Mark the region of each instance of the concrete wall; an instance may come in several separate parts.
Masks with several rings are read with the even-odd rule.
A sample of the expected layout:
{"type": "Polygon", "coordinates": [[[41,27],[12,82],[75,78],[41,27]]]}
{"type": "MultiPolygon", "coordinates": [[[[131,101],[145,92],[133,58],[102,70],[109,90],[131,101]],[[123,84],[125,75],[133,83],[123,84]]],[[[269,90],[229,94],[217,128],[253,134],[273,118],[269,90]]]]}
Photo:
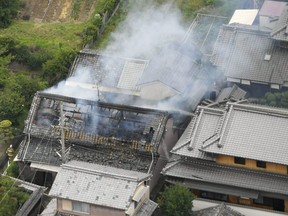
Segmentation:
{"type": "Polygon", "coordinates": [[[234,157],[231,156],[219,155],[216,158],[216,162],[220,164],[224,164],[228,165],[235,166],[243,167],[252,169],[259,170],[267,171],[282,174],[287,174],[287,166],[282,165],[278,164],[270,163],[267,162],[266,164],[266,168],[261,168],[256,166],[256,160],[246,159],[246,161],[245,165],[237,164],[234,163],[234,157]]]}

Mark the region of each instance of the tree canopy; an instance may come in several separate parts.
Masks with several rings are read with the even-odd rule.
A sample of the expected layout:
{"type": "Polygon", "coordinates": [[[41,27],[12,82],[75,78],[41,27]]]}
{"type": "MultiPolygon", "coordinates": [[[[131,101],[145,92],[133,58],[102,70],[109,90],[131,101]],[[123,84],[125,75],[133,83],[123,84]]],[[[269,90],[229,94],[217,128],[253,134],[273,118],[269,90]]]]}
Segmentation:
{"type": "Polygon", "coordinates": [[[16,17],[18,12],[19,6],[19,0],[0,0],[0,28],[4,28],[9,26],[14,18],[16,17]]]}
{"type": "Polygon", "coordinates": [[[7,216],[13,216],[17,213],[18,209],[22,206],[29,197],[29,194],[22,188],[17,186],[17,183],[13,180],[8,177],[0,175],[0,215],[7,216]]]}
{"type": "Polygon", "coordinates": [[[174,185],[170,186],[166,186],[163,192],[161,192],[159,197],[157,201],[158,201],[159,206],[167,216],[188,216],[191,211],[193,206],[192,202],[195,198],[195,195],[187,188],[183,186],[179,185],[174,185]]]}
{"type": "Polygon", "coordinates": [[[286,92],[278,92],[274,93],[268,92],[265,94],[264,99],[265,104],[272,106],[274,106],[288,108],[288,91],[284,91],[286,92]]]}

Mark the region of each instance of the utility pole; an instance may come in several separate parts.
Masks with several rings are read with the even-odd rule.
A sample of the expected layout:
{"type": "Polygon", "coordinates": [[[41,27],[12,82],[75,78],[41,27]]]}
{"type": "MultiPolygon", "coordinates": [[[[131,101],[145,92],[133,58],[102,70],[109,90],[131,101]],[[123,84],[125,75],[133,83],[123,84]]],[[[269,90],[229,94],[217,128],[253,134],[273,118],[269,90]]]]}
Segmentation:
{"type": "Polygon", "coordinates": [[[65,151],[66,151],[65,146],[65,139],[64,135],[65,137],[64,130],[64,120],[63,105],[61,101],[60,106],[60,123],[61,137],[61,141],[60,139],[62,150],[62,163],[65,163],[66,162],[66,158],[65,151]]]}

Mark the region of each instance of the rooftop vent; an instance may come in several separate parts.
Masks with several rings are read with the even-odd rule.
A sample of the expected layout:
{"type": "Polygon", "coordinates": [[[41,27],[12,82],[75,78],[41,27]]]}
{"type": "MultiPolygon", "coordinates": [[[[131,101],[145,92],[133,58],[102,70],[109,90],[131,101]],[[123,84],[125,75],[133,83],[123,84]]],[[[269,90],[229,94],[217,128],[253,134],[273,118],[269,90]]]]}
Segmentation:
{"type": "Polygon", "coordinates": [[[267,54],[265,54],[264,60],[266,61],[270,61],[271,57],[271,55],[267,54]]]}

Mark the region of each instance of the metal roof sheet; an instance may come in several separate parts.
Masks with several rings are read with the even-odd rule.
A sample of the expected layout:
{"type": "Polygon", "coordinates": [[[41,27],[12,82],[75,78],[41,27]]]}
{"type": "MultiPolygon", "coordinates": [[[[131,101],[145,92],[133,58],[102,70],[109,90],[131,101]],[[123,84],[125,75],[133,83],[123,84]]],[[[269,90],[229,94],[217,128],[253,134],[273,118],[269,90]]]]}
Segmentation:
{"type": "Polygon", "coordinates": [[[252,25],[258,13],[258,9],[246,9],[242,10],[235,10],[234,13],[231,18],[229,22],[229,24],[234,23],[244,24],[248,25],[252,25]]]}
{"type": "Polygon", "coordinates": [[[139,182],[147,180],[151,175],[142,173],[110,167],[76,161],[72,161],[61,166],[61,169],[58,173],[51,189],[49,195],[56,197],[78,201],[97,205],[106,206],[119,209],[128,209],[135,191],[139,182]]]}

